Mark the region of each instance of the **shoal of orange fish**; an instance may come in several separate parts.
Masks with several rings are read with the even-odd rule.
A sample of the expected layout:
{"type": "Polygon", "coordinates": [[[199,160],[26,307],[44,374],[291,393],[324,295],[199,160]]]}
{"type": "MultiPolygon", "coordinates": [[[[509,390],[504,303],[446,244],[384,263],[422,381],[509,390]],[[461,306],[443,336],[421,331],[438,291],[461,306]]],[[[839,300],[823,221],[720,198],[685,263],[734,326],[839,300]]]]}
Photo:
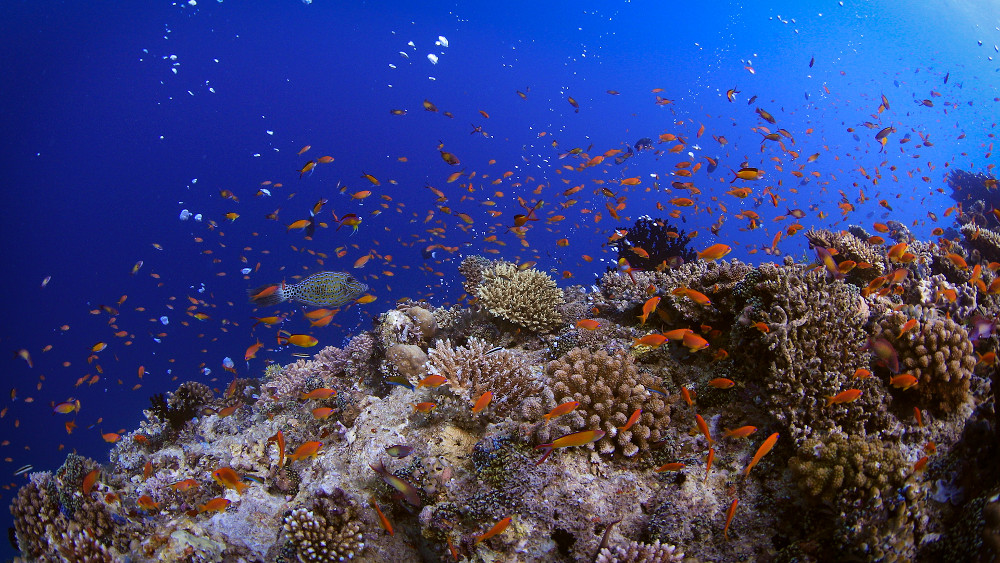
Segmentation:
{"type": "MultiPolygon", "coordinates": [[[[595,190],[596,199],[590,199],[584,183],[575,178],[556,190],[557,182],[540,183],[529,175],[479,173],[478,180],[496,188],[493,194],[483,194],[484,186],[474,185],[471,180],[478,171],[441,172],[444,183],[456,187],[456,192],[445,193],[435,187],[430,190],[437,200],[428,202],[427,217],[440,232],[426,235],[428,245],[436,241],[439,251],[458,247],[445,242],[464,236],[463,226],[479,225],[494,237],[493,244],[511,243],[532,252],[531,260],[541,260],[540,251],[531,247],[534,230],[544,228],[555,235],[558,248],[571,248],[570,239],[561,229],[563,224],[590,225],[610,232],[623,226],[628,213],[639,213],[640,204],[649,202],[642,194],[656,194],[660,191],[669,196],[662,200],[678,207],[670,212],[673,219],[690,219],[703,214],[718,214],[718,225],[723,225],[722,216],[741,220],[748,231],[763,230],[761,224],[770,217],[764,212],[779,208],[779,201],[793,204],[798,189],[790,186],[807,179],[823,190],[839,176],[847,178],[859,195],[841,194],[845,201],[829,209],[813,209],[821,220],[831,211],[835,217],[842,215],[845,221],[849,215],[866,210],[891,209],[894,199],[876,195],[870,198],[864,192],[876,194],[885,183],[927,179],[926,170],[916,167],[905,170],[887,162],[875,163],[862,162],[854,169],[844,168],[835,172],[821,172],[806,166],[827,160],[830,148],[802,150],[803,157],[798,150],[792,148],[793,139],[805,144],[814,131],[810,128],[789,132],[781,128],[784,112],[757,107],[753,112],[758,120],[747,129],[765,137],[768,143],[761,145],[761,156],[734,169],[731,179],[734,187],[726,191],[712,189],[703,169],[691,165],[683,153],[688,149],[690,140],[700,138],[707,133],[722,149],[729,151],[724,156],[729,158],[733,147],[721,130],[714,131],[704,124],[678,122],[669,130],[650,137],[657,139],[661,159],[672,158],[673,173],[649,176],[624,174],[613,180],[614,158],[623,154],[621,147],[601,147],[595,152],[591,148],[565,151],[552,140],[552,149],[560,159],[573,164],[555,171],[566,179],[575,174],[597,175],[583,179],[593,181],[596,186],[614,186],[614,192],[595,190]],[[508,193],[518,193],[524,190],[531,191],[535,198],[520,207],[505,208],[495,202],[503,202],[508,193]],[[744,200],[758,202],[757,212],[736,205],[731,213],[727,207],[744,200]],[[511,229],[512,221],[506,220],[515,211],[525,216],[524,223],[511,229]],[[723,193],[736,199],[715,201],[723,193]],[[453,210],[442,205],[455,201],[453,210]],[[613,223],[601,221],[610,217],[613,223]],[[763,183],[774,183],[765,188],[763,183]],[[759,212],[763,217],[751,215],[759,212]]],[[[87,381],[92,385],[99,381],[103,363],[114,361],[105,357],[122,344],[130,345],[135,331],[120,330],[112,326],[114,332],[92,346],[85,359],[97,374],[88,374],[77,381],[78,386],[87,381]],[[112,335],[126,341],[110,339],[112,335]]],[[[903,125],[897,122],[887,123],[872,123],[867,146],[860,145],[865,151],[883,153],[895,147],[901,157],[909,157],[907,144],[909,136],[903,137],[903,125]]],[[[347,253],[355,252],[354,268],[363,269],[371,260],[384,263],[377,271],[365,277],[368,281],[391,278],[396,266],[372,248],[345,249],[347,253]]],[[[362,215],[360,205],[377,199],[371,190],[360,190],[356,187],[343,197],[362,215]]],[[[722,241],[701,250],[701,259],[718,261],[733,248],[722,241]]],[[[217,317],[204,311],[217,308],[214,304],[199,300],[195,305],[204,310],[188,311],[190,317],[203,323],[216,322],[217,317]]],[[[846,406],[861,395],[860,390],[850,389],[826,399],[829,405],[842,404],[846,406]]],[[[769,234],[757,247],[773,255],[779,252],[777,246],[783,231],[778,231],[773,237],[769,234]]],[[[298,171],[300,176],[314,172],[318,165],[332,162],[334,157],[324,156],[310,161],[298,171]]],[[[458,166],[460,162],[455,153],[437,147],[444,165],[458,166]]],[[[903,247],[890,249],[890,259],[905,264],[910,253],[903,247]]],[[[100,306],[95,314],[106,314],[110,325],[114,325],[118,312],[113,306],[100,306]]],[[[130,273],[134,276],[141,271],[160,285],[159,273],[141,270],[144,261],[138,260],[130,273]]],[[[389,210],[399,213],[406,211],[390,199],[383,199],[376,211],[389,210]]],[[[212,233],[222,235],[221,225],[209,221],[205,239],[198,237],[197,242],[202,243],[212,233]]],[[[33,358],[26,348],[16,353],[29,369],[33,368],[33,358]]],[[[596,320],[584,319],[577,326],[584,330],[596,330],[600,325],[596,320]]],[[[370,174],[362,173],[362,178],[372,187],[381,187],[382,181],[370,174]]],[[[961,256],[954,254],[947,256],[961,270],[969,267],[961,256]]],[[[222,190],[219,195],[235,204],[240,203],[237,195],[229,190],[222,190]]],[[[889,101],[883,96],[877,110],[878,115],[891,111],[889,101]]],[[[312,336],[288,334],[284,343],[294,344],[292,337],[300,337],[303,344],[311,342],[312,336]]],[[[438,277],[441,268],[429,267],[419,270],[429,277],[438,277]]],[[[308,229],[311,220],[302,219],[291,223],[297,229],[308,229]]],[[[261,348],[252,346],[245,351],[246,360],[254,358],[261,348]]],[[[875,232],[886,233],[889,227],[884,223],[874,222],[875,232]]],[[[109,442],[120,438],[119,433],[110,432],[101,434],[109,442]]],[[[653,104],[671,105],[670,98],[657,96],[653,104]]],[[[895,337],[901,338],[916,326],[904,326],[895,337]]],[[[930,146],[928,139],[916,131],[923,144],[915,142],[913,146],[930,146]]],[[[213,257],[213,249],[206,248],[203,252],[217,264],[222,261],[213,257]]],[[[278,189],[282,182],[266,181],[267,189],[278,189]]],[[[580,104],[572,97],[568,97],[573,110],[580,110],[580,104]]],[[[295,156],[301,156],[311,149],[311,145],[304,145],[295,156]]],[[[424,108],[437,113],[437,108],[425,99],[424,108]]],[[[927,100],[921,102],[922,108],[933,109],[935,105],[927,100]]],[[[847,265],[842,261],[838,267],[849,271],[858,265],[847,265]]],[[[225,330],[227,326],[240,326],[234,322],[227,322],[218,328],[225,330]]],[[[241,215],[231,211],[227,218],[234,220],[241,215]]],[[[943,292],[938,298],[954,300],[949,294],[943,292]]],[[[727,97],[733,102],[736,92],[735,87],[727,97]]],[[[166,331],[156,334],[157,338],[167,338],[166,331]]],[[[564,277],[571,277],[574,273],[564,269],[564,277]]],[[[315,253],[318,262],[328,258],[315,253]]],[[[688,339],[701,346],[693,334],[688,339]]],[[[144,369],[140,366],[138,377],[142,380],[144,369]]],[[[650,311],[643,311],[646,317],[656,308],[655,303],[650,311]]],[[[719,164],[709,157],[705,157],[713,166],[719,164]]],[[[791,236],[798,232],[790,229],[785,236],[791,236]]],[[[755,73],[754,67],[746,66],[747,72],[755,73]]],[[[524,95],[523,99],[530,104],[534,100],[524,95]]],[[[162,250],[163,246],[153,243],[155,250],[162,250]]],[[[124,296],[117,304],[120,309],[125,301],[124,296]]],[[[69,410],[69,406],[63,405],[58,412],[69,410]]],[[[900,388],[909,380],[898,380],[900,388]]],[[[480,114],[484,119],[490,116],[481,110],[480,114]]],[[[323,227],[323,223],[317,221],[314,227],[323,227]]],[[[757,328],[765,333],[766,325],[757,328]]],[[[193,326],[182,320],[182,326],[193,326]]],[[[406,162],[406,157],[399,157],[400,162],[406,162]]],[[[724,131],[734,139],[728,128],[724,131]]],[[[416,240],[408,246],[416,247],[416,240]]],[[[336,258],[344,258],[338,251],[336,258]]],[[[67,433],[72,430],[67,422],[67,433]]],[[[853,127],[849,127],[848,133],[853,133],[853,127]]],[[[859,379],[867,376],[855,374],[859,379]]],[[[799,217],[789,211],[789,216],[799,217]]],[[[722,226],[720,232],[730,227],[722,226]]],[[[584,258],[582,264],[591,262],[584,258]]],[[[302,251],[314,252],[303,247],[302,251]]],[[[1000,284],[995,291],[1000,293],[1000,284]]]]}

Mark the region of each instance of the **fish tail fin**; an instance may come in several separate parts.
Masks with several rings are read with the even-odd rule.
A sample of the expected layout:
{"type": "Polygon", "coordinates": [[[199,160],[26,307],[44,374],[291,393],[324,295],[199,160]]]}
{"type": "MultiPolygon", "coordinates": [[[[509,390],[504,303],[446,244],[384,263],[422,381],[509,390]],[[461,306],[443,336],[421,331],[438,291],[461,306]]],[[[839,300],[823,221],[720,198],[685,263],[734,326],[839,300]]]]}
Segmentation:
{"type": "Polygon", "coordinates": [[[274,291],[268,292],[269,289],[275,286],[275,283],[266,285],[251,289],[247,292],[249,300],[257,307],[264,307],[276,305],[287,300],[284,294],[284,284],[280,284],[274,291]]]}
{"type": "Polygon", "coordinates": [[[547,444],[542,444],[535,447],[536,450],[540,449],[544,451],[544,453],[540,460],[535,463],[535,466],[539,465],[544,462],[547,458],[552,452],[553,448],[551,443],[547,444]]]}

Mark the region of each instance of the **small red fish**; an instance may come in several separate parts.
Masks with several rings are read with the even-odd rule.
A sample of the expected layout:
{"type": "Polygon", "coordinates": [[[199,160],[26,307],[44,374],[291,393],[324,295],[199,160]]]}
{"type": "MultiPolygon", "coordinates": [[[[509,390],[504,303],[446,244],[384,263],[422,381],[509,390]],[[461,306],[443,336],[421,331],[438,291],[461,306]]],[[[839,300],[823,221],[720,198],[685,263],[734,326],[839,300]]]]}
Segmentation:
{"type": "Polygon", "coordinates": [[[579,406],[579,402],[575,401],[568,401],[570,402],[563,403],[555,407],[548,413],[544,417],[547,422],[553,418],[572,412],[579,406]]]}
{"type": "Polygon", "coordinates": [[[716,378],[708,382],[709,386],[720,389],[728,389],[734,386],[735,382],[729,379],[725,378],[716,378]]]}
{"type": "Polygon", "coordinates": [[[494,394],[490,391],[485,391],[475,403],[472,408],[472,413],[477,414],[486,408],[491,402],[494,394]]]}
{"type": "Polygon", "coordinates": [[[474,545],[475,545],[485,540],[495,536],[503,532],[509,525],[511,521],[511,517],[505,517],[496,524],[489,530],[483,534],[475,537],[474,545]]]}
{"type": "Polygon", "coordinates": [[[670,462],[661,466],[654,470],[654,472],[679,471],[685,467],[685,464],[678,462],[670,462]]]}
{"type": "Polygon", "coordinates": [[[605,432],[601,430],[587,430],[562,436],[551,443],[538,445],[535,449],[541,449],[545,452],[540,460],[534,465],[538,465],[545,461],[554,449],[566,447],[580,446],[599,441],[605,436],[605,432]]]}
{"type": "Polygon", "coordinates": [[[625,431],[632,427],[639,418],[641,414],[642,408],[637,408],[630,416],[627,420],[626,425],[617,428],[621,431],[625,431]]]}
{"type": "Polygon", "coordinates": [[[738,499],[734,498],[733,502],[727,511],[726,521],[724,529],[724,539],[728,540],[728,529],[735,513],[736,508],[738,503],[738,499]]]}
{"type": "Polygon", "coordinates": [[[698,427],[702,432],[706,438],[710,446],[714,441],[711,436],[707,424],[700,414],[696,414],[696,419],[698,427]]]}
{"type": "Polygon", "coordinates": [[[393,536],[394,532],[391,524],[388,519],[383,513],[380,509],[376,502],[374,497],[370,497],[370,504],[377,514],[381,525],[384,530],[391,536],[393,536]]]}
{"type": "Polygon", "coordinates": [[[288,458],[294,461],[310,457],[316,457],[322,445],[322,443],[318,441],[307,441],[298,447],[295,452],[289,455],[288,458]]]}
{"type": "Polygon", "coordinates": [[[728,438],[742,438],[747,437],[757,431],[756,427],[747,425],[733,430],[725,430],[724,436],[728,438]]]}
{"type": "Polygon", "coordinates": [[[848,389],[837,394],[837,395],[828,397],[827,400],[826,406],[830,406],[834,404],[848,403],[856,400],[862,395],[862,390],[856,389],[848,389]]]}
{"type": "MultiPolygon", "coordinates": [[[[779,433],[774,433],[767,438],[757,450],[750,463],[743,472],[744,476],[748,476],[750,471],[760,460],[766,454],[773,448],[779,436],[779,433]]],[[[734,504],[733,510],[735,507],[735,502],[734,504]]]]}

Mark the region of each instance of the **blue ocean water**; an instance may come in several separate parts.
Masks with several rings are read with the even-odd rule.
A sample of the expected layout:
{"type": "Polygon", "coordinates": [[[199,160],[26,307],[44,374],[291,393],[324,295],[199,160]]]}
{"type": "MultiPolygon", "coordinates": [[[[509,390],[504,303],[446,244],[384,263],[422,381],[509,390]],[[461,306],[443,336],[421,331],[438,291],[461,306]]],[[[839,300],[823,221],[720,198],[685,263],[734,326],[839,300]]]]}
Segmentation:
{"type": "MultiPolygon", "coordinates": [[[[689,245],[698,251],[718,241],[734,247],[731,256],[754,262],[775,259],[762,251],[795,220],[787,210],[805,210],[801,225],[838,228],[897,219],[926,239],[953,205],[943,178],[951,167],[984,172],[991,163],[997,111],[1000,8],[989,2],[948,2],[930,7],[890,2],[670,3],[456,3],[426,8],[407,3],[272,2],[264,6],[202,0],[196,3],[5,3],[0,29],[4,86],[0,91],[4,135],[0,155],[7,195],[0,226],[8,300],[0,341],[9,393],[0,400],[0,468],[6,476],[0,500],[7,504],[25,478],[12,474],[23,465],[54,470],[70,450],[104,461],[109,446],[100,435],[136,426],[151,394],[173,390],[181,380],[198,379],[223,389],[232,376],[223,370],[223,358],[232,357],[239,377],[259,376],[266,360],[290,363],[294,351],[276,346],[276,328],[252,327],[251,317],[287,312],[284,329],[337,345],[403,296],[454,304],[463,293],[456,267],[463,256],[498,249],[497,256],[551,270],[562,284],[589,284],[618,258],[606,248],[609,237],[647,213],[698,235],[689,245]],[[335,326],[312,330],[294,305],[256,312],[246,301],[246,289],[326,269],[349,270],[368,284],[377,301],[338,312],[335,326]],[[646,136],[657,149],[587,167],[575,148],[592,157],[631,146],[646,136]],[[287,225],[303,218],[321,198],[327,199],[313,240],[287,225]],[[515,215],[541,200],[540,221],[529,223],[524,243],[510,231],[515,215]],[[691,178],[701,193],[670,188],[679,162],[703,164],[691,178]],[[743,165],[765,171],[761,181],[729,183],[743,165]],[[338,228],[331,213],[359,216],[358,230],[338,228]],[[54,403],[79,399],[78,414],[53,414],[54,403]],[[266,346],[247,366],[242,354],[259,338],[266,346]],[[329,155],[334,159],[299,177],[305,163],[329,155]],[[725,193],[736,186],[754,189],[746,200],[725,193]],[[874,135],[894,126],[883,152],[874,135]],[[694,199],[692,208],[670,204],[678,196],[694,199]],[[462,161],[455,167],[441,159],[443,149],[462,161]],[[178,218],[186,208],[203,220],[178,218]],[[780,142],[762,139],[781,128],[780,142]],[[666,132],[683,140],[658,142],[666,132]],[[710,175],[705,157],[719,161],[710,175]],[[768,124],[756,108],[775,116],[768,124]],[[32,368],[17,351],[30,353],[32,368]]],[[[777,243],[782,253],[810,259],[801,232],[777,243]]]]}

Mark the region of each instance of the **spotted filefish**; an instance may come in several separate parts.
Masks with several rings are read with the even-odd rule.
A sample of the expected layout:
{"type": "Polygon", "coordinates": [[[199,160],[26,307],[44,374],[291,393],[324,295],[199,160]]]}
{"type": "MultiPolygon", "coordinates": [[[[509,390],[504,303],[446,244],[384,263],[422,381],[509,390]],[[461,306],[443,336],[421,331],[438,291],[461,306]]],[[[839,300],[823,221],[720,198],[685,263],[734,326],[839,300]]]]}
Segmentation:
{"type": "Polygon", "coordinates": [[[368,289],[367,285],[359,281],[348,272],[325,271],[314,274],[295,284],[273,284],[259,287],[248,291],[250,301],[259,307],[274,305],[286,301],[297,301],[313,307],[338,307],[357,299],[368,289]]]}

